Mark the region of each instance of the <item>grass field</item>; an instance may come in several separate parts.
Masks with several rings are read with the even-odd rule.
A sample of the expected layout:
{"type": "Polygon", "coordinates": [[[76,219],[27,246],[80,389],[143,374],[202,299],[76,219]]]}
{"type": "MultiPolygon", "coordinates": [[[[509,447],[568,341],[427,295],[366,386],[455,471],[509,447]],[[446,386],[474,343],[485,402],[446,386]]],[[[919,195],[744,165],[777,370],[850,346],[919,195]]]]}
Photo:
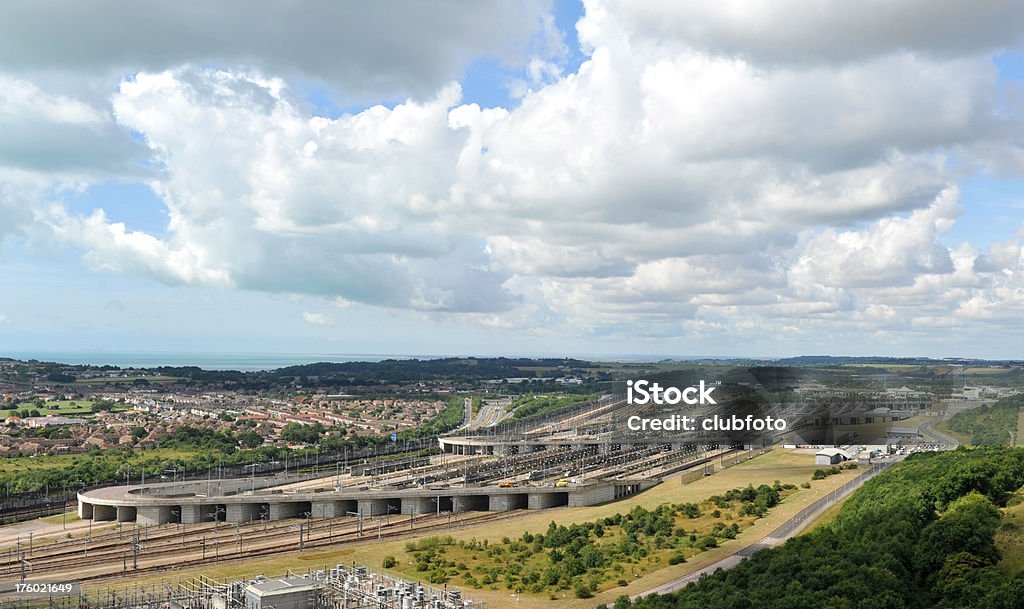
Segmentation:
{"type": "Polygon", "coordinates": [[[924,424],[938,420],[937,413],[943,409],[939,407],[922,414],[920,414],[893,422],[891,425],[899,427],[919,427],[924,424]]]}
{"type": "Polygon", "coordinates": [[[64,469],[73,465],[75,457],[79,455],[56,455],[52,456],[30,457],[7,457],[0,459],[0,472],[9,473],[18,473],[40,469],[64,469]]]}
{"type": "Polygon", "coordinates": [[[1018,416],[1017,432],[1015,436],[1015,446],[1024,446],[1024,407],[1019,409],[1018,416]]]}
{"type": "Polygon", "coordinates": [[[840,366],[847,368],[875,368],[896,371],[901,371],[926,368],[926,366],[915,364],[895,364],[873,363],[847,363],[840,366]]]}
{"type": "MultiPolygon", "coordinates": [[[[49,469],[68,469],[83,461],[93,458],[88,455],[81,454],[79,455],[48,455],[36,457],[8,457],[0,458],[0,473],[21,473],[29,471],[49,469]]],[[[150,450],[131,452],[129,462],[135,462],[139,460],[162,460],[185,459],[202,451],[198,450],[185,450],[170,448],[159,448],[150,450]]]]}
{"type": "MultiPolygon", "coordinates": [[[[637,512],[633,522],[606,519],[590,522],[599,528],[599,534],[584,533],[578,538],[586,541],[576,545],[582,555],[590,554],[588,559],[574,563],[574,568],[582,569],[580,581],[589,588],[602,591],[625,585],[627,581],[658,570],[681,559],[689,560],[707,550],[705,543],[716,545],[752,525],[759,517],[744,510],[742,500],[719,497],[716,501],[706,500],[699,504],[699,511],[691,511],[697,503],[676,504],[676,513],[667,516],[654,510],[637,512]],[[664,535],[656,535],[657,526],[666,526],[664,535]],[[606,562],[596,566],[599,561],[595,556],[602,556],[606,562]]],[[[407,544],[394,569],[407,579],[422,577],[425,570],[433,582],[468,588],[504,589],[520,592],[528,590],[533,594],[561,594],[560,584],[556,582],[568,575],[559,568],[580,558],[563,550],[574,535],[570,529],[555,530],[552,526],[548,531],[531,531],[503,537],[499,543],[457,541],[449,535],[435,536],[407,544]],[[564,534],[563,541],[543,545],[532,537],[533,533],[552,535],[564,534]]],[[[796,485],[789,485],[788,489],[776,488],[782,498],[795,492],[796,485]]]]}
{"type": "Polygon", "coordinates": [[[971,445],[972,436],[968,434],[961,434],[953,431],[948,428],[948,421],[944,420],[934,425],[934,429],[953,437],[962,444],[967,445],[971,445]]]}
{"type": "Polygon", "coordinates": [[[847,496],[822,512],[820,514],[814,521],[814,522],[804,529],[803,533],[807,533],[832,523],[840,511],[845,501],[849,496],[847,496]]]}
{"type": "Polygon", "coordinates": [[[20,403],[13,409],[20,410],[24,409],[33,410],[39,410],[40,416],[56,415],[69,416],[93,415],[91,408],[95,401],[90,400],[70,400],[60,401],[55,400],[45,402],[43,408],[39,408],[31,402],[26,402],[20,403]]]}
{"type": "Polygon", "coordinates": [[[987,375],[993,375],[1005,373],[1012,369],[1008,368],[1000,367],[970,367],[963,370],[964,375],[982,376],[987,375]]]}
{"type": "Polygon", "coordinates": [[[67,512],[67,514],[58,514],[45,517],[38,519],[41,522],[52,524],[59,524],[76,522],[80,520],[78,513],[72,510],[67,512]]]}
{"type": "MultiPolygon", "coordinates": [[[[449,533],[456,539],[498,542],[505,536],[517,537],[525,531],[544,532],[551,521],[560,524],[582,523],[628,511],[638,504],[651,509],[663,503],[697,502],[734,488],[760,484],[809,482],[815,469],[813,452],[786,450],[776,450],[687,485],[681,484],[678,477],[671,477],[661,484],[643,493],[617,502],[582,508],[566,508],[522,513],[512,520],[454,529],[449,533]]],[[[757,541],[802,508],[857,475],[858,470],[846,470],[842,474],[811,482],[811,489],[799,489],[733,540],[695,556],[686,563],[664,568],[632,579],[627,587],[615,587],[597,594],[591,599],[575,599],[571,590],[561,599],[552,602],[547,595],[522,595],[522,606],[507,589],[468,589],[465,593],[468,597],[485,601],[494,609],[519,606],[542,607],[564,606],[569,608],[590,609],[603,603],[611,603],[619,594],[634,594],[674,579],[715,562],[757,541]]],[[[216,565],[181,569],[171,574],[141,578],[137,581],[147,585],[161,581],[174,581],[202,573],[215,579],[224,580],[259,574],[282,574],[288,569],[299,570],[343,563],[363,564],[375,570],[381,570],[384,557],[393,556],[402,560],[409,538],[379,543],[375,540],[316,551],[283,553],[273,557],[227,562],[216,565]]],[[[408,565],[401,562],[393,572],[405,574],[408,565]]],[[[421,578],[426,574],[412,572],[407,575],[421,578]]]]}
{"type": "MultiPolygon", "coordinates": [[[[883,369],[892,372],[902,372],[914,370],[931,370],[939,374],[944,374],[953,371],[954,367],[937,365],[869,363],[847,363],[840,366],[846,368],[870,368],[883,369]]],[[[960,374],[975,376],[982,376],[1003,374],[1008,372],[1014,368],[995,366],[980,366],[976,367],[965,367],[960,370],[960,374]]]]}
{"type": "Polygon", "coordinates": [[[1020,490],[1009,503],[1019,500],[1022,502],[1003,509],[1003,517],[995,536],[996,545],[1002,557],[999,566],[1008,576],[1012,576],[1024,569],[1024,490],[1020,490]]]}

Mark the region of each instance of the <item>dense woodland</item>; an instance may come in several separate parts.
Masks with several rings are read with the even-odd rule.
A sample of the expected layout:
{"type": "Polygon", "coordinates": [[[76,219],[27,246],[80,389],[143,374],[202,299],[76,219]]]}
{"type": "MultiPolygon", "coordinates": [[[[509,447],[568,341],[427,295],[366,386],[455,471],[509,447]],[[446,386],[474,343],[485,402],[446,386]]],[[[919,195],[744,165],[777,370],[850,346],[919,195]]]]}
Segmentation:
{"type": "Polygon", "coordinates": [[[949,419],[946,424],[949,430],[970,437],[969,443],[975,445],[1009,445],[1017,430],[1019,409],[1024,403],[1024,396],[1014,396],[1002,399],[994,403],[958,413],[949,419]]]}
{"type": "Polygon", "coordinates": [[[786,609],[832,608],[839,609],[959,608],[1024,609],[1024,572],[1009,576],[996,565],[1000,557],[993,538],[1000,521],[999,505],[1022,500],[1021,494],[1012,494],[1024,485],[1024,450],[999,447],[980,447],[940,453],[915,454],[900,466],[878,476],[849,498],[832,524],[796,538],[775,549],[764,550],[730,570],[716,573],[674,594],[646,597],[631,603],[623,596],[615,602],[614,609],[750,609],[759,608],[786,609]]]}

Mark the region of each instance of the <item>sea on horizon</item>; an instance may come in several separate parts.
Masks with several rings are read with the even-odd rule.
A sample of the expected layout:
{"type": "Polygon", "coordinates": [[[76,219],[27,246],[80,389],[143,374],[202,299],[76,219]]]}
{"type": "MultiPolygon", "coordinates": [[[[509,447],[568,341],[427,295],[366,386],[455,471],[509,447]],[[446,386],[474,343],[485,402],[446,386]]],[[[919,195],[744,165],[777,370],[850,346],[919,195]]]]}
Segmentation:
{"type": "Polygon", "coordinates": [[[0,357],[8,357],[24,361],[35,360],[77,365],[114,366],[121,368],[143,368],[196,366],[205,370],[224,370],[251,371],[272,370],[290,366],[323,362],[349,362],[358,361],[377,362],[389,359],[433,358],[440,356],[416,355],[369,354],[294,354],[272,353],[194,353],[172,352],[149,353],[137,352],[34,352],[14,351],[0,353],[0,357]]]}

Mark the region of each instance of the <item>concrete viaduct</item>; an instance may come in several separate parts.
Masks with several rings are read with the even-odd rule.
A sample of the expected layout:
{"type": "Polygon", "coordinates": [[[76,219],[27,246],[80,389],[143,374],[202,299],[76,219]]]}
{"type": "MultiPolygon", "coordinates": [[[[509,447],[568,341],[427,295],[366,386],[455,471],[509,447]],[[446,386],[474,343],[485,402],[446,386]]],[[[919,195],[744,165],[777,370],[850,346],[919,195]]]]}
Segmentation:
{"type": "Polygon", "coordinates": [[[673,442],[671,439],[654,437],[628,437],[568,436],[553,435],[532,437],[524,436],[450,436],[438,438],[440,449],[444,454],[465,455],[491,455],[504,456],[518,454],[524,455],[554,451],[592,447],[598,454],[619,450],[625,447],[663,445],[675,450],[696,451],[709,448],[692,443],[673,442]]]}
{"type": "Polygon", "coordinates": [[[136,522],[140,525],[185,524],[216,521],[243,522],[301,517],[324,518],[352,515],[367,517],[395,514],[413,515],[445,512],[531,510],[563,506],[576,507],[605,503],[655,486],[658,480],[635,480],[599,481],[567,487],[460,487],[400,489],[318,489],[310,491],[281,491],[250,488],[245,480],[218,481],[219,493],[209,494],[207,482],[165,483],[142,486],[118,486],[96,489],[78,494],[80,518],[96,521],[136,522]]]}

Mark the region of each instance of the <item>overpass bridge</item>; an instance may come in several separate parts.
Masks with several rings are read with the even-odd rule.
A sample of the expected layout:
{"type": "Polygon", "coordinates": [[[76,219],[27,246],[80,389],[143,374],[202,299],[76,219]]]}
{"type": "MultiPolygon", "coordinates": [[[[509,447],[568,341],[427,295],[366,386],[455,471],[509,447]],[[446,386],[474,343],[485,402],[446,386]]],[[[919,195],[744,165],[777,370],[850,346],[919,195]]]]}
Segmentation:
{"type": "Polygon", "coordinates": [[[444,436],[437,439],[442,453],[458,455],[489,455],[502,456],[561,451],[582,448],[590,448],[599,454],[620,450],[624,447],[664,446],[666,450],[678,450],[688,452],[695,452],[715,448],[718,444],[700,444],[693,442],[681,442],[665,436],[608,434],[587,436],[567,434],[533,435],[478,435],[444,436]]]}

